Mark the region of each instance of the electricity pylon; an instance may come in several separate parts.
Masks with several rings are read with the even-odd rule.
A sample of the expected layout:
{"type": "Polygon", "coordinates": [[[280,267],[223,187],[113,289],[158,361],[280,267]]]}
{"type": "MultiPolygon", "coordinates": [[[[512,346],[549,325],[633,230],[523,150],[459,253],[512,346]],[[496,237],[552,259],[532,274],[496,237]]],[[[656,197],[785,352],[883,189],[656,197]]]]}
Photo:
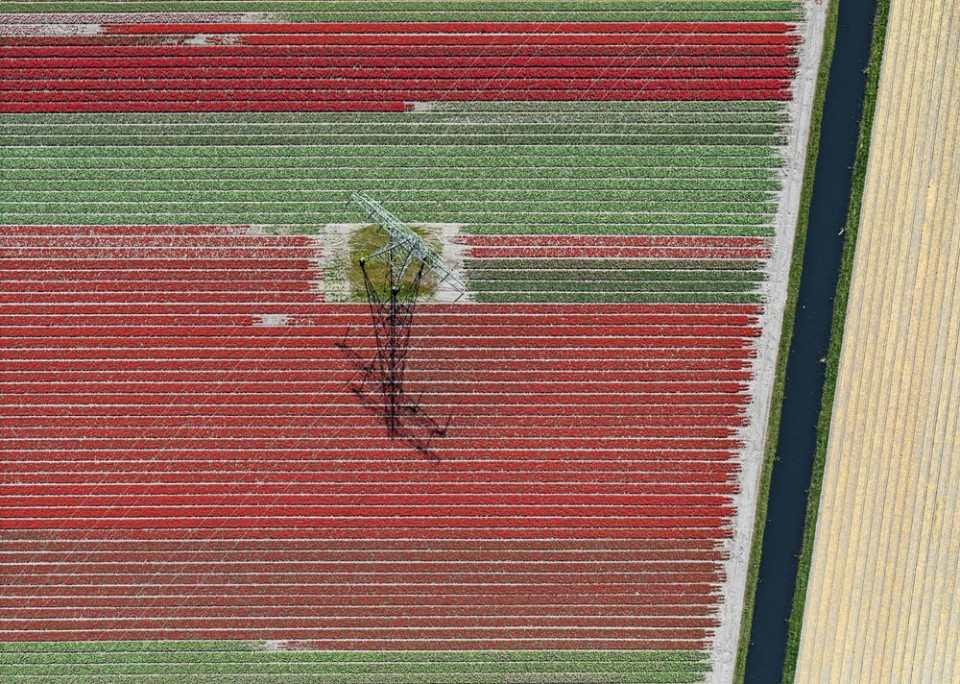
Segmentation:
{"type": "Polygon", "coordinates": [[[385,245],[359,259],[373,325],[376,353],[374,359],[361,364],[362,380],[353,387],[354,392],[364,400],[373,403],[370,390],[379,395],[379,406],[388,437],[408,439],[418,450],[429,453],[430,440],[445,433],[446,429],[425,413],[417,401],[410,398],[404,390],[404,379],[410,346],[412,322],[423,279],[427,274],[440,283],[446,283],[464,295],[466,286],[460,277],[423,238],[378,203],[362,192],[356,191],[350,197],[386,235],[385,245]],[[369,266],[378,262],[385,267],[376,271],[369,266]]]}

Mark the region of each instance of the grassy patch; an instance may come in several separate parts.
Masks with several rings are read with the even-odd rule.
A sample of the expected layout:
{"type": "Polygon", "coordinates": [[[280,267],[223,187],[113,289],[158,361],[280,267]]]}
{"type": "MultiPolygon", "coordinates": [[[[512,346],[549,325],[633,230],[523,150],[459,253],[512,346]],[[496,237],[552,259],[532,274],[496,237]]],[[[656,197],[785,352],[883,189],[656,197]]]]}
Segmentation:
{"type": "Polygon", "coordinates": [[[812,193],[819,148],[821,124],[831,64],[834,52],[839,6],[839,0],[831,0],[827,12],[823,47],[815,92],[796,232],[790,269],[785,306],[767,429],[767,439],[760,476],[750,556],[747,569],[743,610],[733,680],[738,684],[744,681],[747,653],[749,648],[758,577],[773,465],[775,461],[786,378],[786,370],[793,333],[812,193]]]}
{"type": "Polygon", "coordinates": [[[794,683],[806,595],[812,559],[826,456],[850,287],[869,153],[889,10],[890,0],[878,0],[871,50],[867,70],[867,81],[856,156],[853,170],[851,196],[845,229],[845,237],[833,313],[830,341],[826,364],[822,403],[817,430],[817,441],[807,506],[803,540],[799,561],[795,592],[791,612],[783,677],[784,684],[794,683]]]}
{"type": "MultiPolygon", "coordinates": [[[[390,266],[386,259],[366,261],[362,268],[359,262],[386,245],[388,234],[377,225],[371,224],[353,231],[349,239],[349,264],[341,266],[341,271],[334,266],[334,271],[342,272],[350,287],[350,298],[355,301],[366,301],[367,296],[364,271],[381,299],[386,300],[390,298],[389,286],[390,280],[389,272],[390,266]]],[[[398,298],[402,300],[409,298],[416,289],[419,298],[428,298],[435,294],[438,284],[436,277],[431,273],[423,273],[417,282],[417,276],[421,265],[419,261],[414,261],[406,269],[398,284],[398,298]]],[[[411,226],[412,230],[420,236],[438,254],[442,248],[439,237],[423,226],[411,226]]]]}

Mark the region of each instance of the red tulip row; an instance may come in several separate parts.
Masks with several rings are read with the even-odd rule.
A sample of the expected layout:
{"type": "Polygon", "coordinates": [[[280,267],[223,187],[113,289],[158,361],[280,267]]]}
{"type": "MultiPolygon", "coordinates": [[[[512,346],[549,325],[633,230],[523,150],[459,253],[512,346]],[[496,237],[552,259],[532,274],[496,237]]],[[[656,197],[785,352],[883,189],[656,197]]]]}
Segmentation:
{"type": "MultiPolygon", "coordinates": [[[[580,612],[575,616],[551,613],[548,606],[526,614],[516,610],[460,610],[455,615],[439,616],[428,607],[407,609],[387,608],[379,614],[373,606],[357,607],[347,619],[334,607],[318,608],[284,602],[276,604],[265,616],[262,607],[237,605],[218,610],[186,601],[180,606],[157,606],[146,615],[142,606],[34,608],[28,618],[0,606],[0,620],[36,629],[38,621],[51,628],[66,626],[72,621],[97,629],[101,620],[110,620],[133,627],[155,627],[167,620],[176,620],[181,626],[209,624],[210,617],[216,617],[242,628],[251,629],[261,626],[266,629],[275,628],[284,619],[303,628],[311,627],[319,631],[342,628],[346,630],[435,629],[445,630],[475,626],[495,630],[528,629],[534,632],[543,629],[635,629],[649,633],[708,628],[716,626],[717,619],[709,616],[657,615],[630,616],[604,611],[599,615],[580,612]]],[[[143,580],[147,574],[156,573],[160,579],[169,581],[176,572],[192,575],[203,572],[204,565],[178,564],[176,568],[160,563],[147,561],[128,565],[132,580],[143,580]]],[[[683,582],[698,579],[698,573],[671,572],[653,576],[658,580],[668,581],[672,576],[683,582]]],[[[413,584],[424,582],[421,576],[396,573],[393,578],[413,584]]],[[[118,572],[101,572],[104,580],[118,572]]],[[[344,574],[343,581],[358,579],[350,574],[344,574]]],[[[637,580],[644,581],[648,575],[636,574],[637,580]]],[[[572,579],[582,576],[570,572],[572,579]]],[[[58,573],[48,578],[60,578],[58,573]]]]}
{"type": "MultiPolygon", "coordinates": [[[[56,539],[63,541],[85,541],[100,545],[117,540],[147,543],[157,542],[187,546],[191,541],[216,542],[238,545],[244,543],[265,544],[285,541],[300,544],[306,541],[328,543],[331,547],[337,544],[374,545],[384,548],[411,548],[410,539],[397,534],[385,535],[378,539],[334,534],[323,536],[307,528],[281,528],[259,527],[241,529],[146,527],[147,528],[102,529],[94,536],[79,528],[57,529],[56,539]]],[[[450,535],[448,530],[419,530],[415,536],[438,548],[455,543],[481,545],[522,543],[524,548],[537,544],[550,543],[554,549],[576,544],[588,549],[593,544],[614,542],[618,547],[631,548],[630,544],[639,544],[653,548],[658,544],[666,544],[673,548],[717,548],[718,542],[731,536],[730,528],[715,530],[690,528],[677,530],[650,528],[631,530],[620,527],[610,529],[606,537],[601,540],[588,535],[581,539],[577,538],[578,527],[557,530],[547,538],[539,531],[522,528],[516,530],[500,529],[484,535],[482,530],[473,529],[460,536],[450,535]]],[[[7,530],[0,540],[23,538],[54,541],[48,531],[32,529],[7,530]]],[[[566,477],[587,476],[591,470],[584,469],[578,473],[570,470],[563,471],[566,477]]],[[[186,477],[204,477],[207,472],[183,471],[186,477]]],[[[235,468],[231,473],[238,477],[249,470],[235,468]]],[[[72,596],[67,586],[58,593],[62,596],[72,596]]],[[[680,594],[697,587],[677,587],[680,594]]],[[[629,589],[644,595],[644,586],[629,589]]],[[[725,471],[728,478],[737,472],[729,467],[725,471]]],[[[538,476],[550,476],[550,472],[532,471],[538,476]]],[[[622,481],[626,474],[621,470],[616,475],[622,481]]],[[[716,592],[717,586],[708,586],[707,592],[716,592]]],[[[599,469],[598,476],[611,475],[599,469]]],[[[630,472],[627,476],[633,479],[639,476],[630,472]]],[[[495,478],[489,481],[495,484],[499,481],[495,478]]],[[[295,587],[299,591],[310,587],[295,587]]],[[[145,466],[143,472],[151,472],[145,466]]],[[[411,545],[416,549],[424,546],[411,545]]]]}
{"type": "Polygon", "coordinates": [[[40,39],[0,39],[0,60],[31,58],[60,59],[153,59],[176,60],[190,59],[190,63],[204,64],[201,60],[292,60],[329,58],[341,60],[383,58],[463,58],[484,59],[503,58],[528,59],[533,66],[538,59],[547,60],[565,58],[590,59],[621,60],[612,64],[637,60],[668,57],[673,61],[693,57],[724,57],[760,59],[788,59],[793,65],[796,46],[791,43],[765,44],[736,43],[714,44],[697,44],[684,41],[659,44],[533,45],[524,43],[503,45],[469,44],[438,45],[318,45],[164,44],[144,45],[133,40],[107,44],[98,39],[60,39],[45,45],[40,39]]]}
{"type": "MultiPolygon", "coordinates": [[[[547,346],[568,347],[564,343],[594,336],[596,326],[586,325],[546,324],[532,330],[527,320],[471,328],[471,337],[476,341],[456,340],[462,336],[464,326],[457,316],[450,316],[440,324],[421,323],[413,334],[418,338],[444,340],[440,347],[451,344],[459,348],[487,347],[500,340],[510,342],[526,335],[547,346]]],[[[246,338],[273,337],[277,334],[270,326],[258,326],[178,325],[169,320],[152,324],[145,320],[126,321],[120,325],[111,325],[101,321],[97,325],[81,326],[69,320],[58,320],[57,336],[63,338],[120,337],[135,327],[139,337],[145,341],[151,339],[164,340],[188,333],[206,346],[207,340],[222,341],[232,336],[242,336],[246,338]]],[[[611,323],[603,326],[609,335],[621,340],[624,347],[629,347],[634,339],[655,341],[661,337],[711,338],[711,343],[695,344],[709,348],[739,346],[730,340],[759,335],[758,328],[750,326],[678,324],[674,325],[625,323],[611,323]]],[[[285,340],[334,337],[340,332],[343,322],[334,311],[328,311],[326,319],[315,323],[286,325],[283,334],[285,340]]],[[[0,330],[0,341],[38,340],[51,335],[46,326],[2,326],[0,330]]],[[[168,287],[179,293],[178,281],[159,281],[156,285],[148,284],[130,290],[163,293],[168,287]]],[[[258,288],[235,288],[255,299],[259,290],[266,290],[269,284],[261,281],[258,288]]],[[[97,290],[79,279],[74,281],[80,298],[87,292],[97,290]]],[[[589,344],[590,348],[609,346],[604,342],[589,344]]],[[[35,287],[34,283],[24,283],[25,287],[35,287]]],[[[151,276],[145,272],[141,277],[145,279],[151,276]]]]}
{"type": "MultiPolygon", "coordinates": [[[[451,460],[445,464],[442,478],[429,476],[421,461],[413,459],[382,462],[367,460],[350,462],[350,467],[342,460],[310,463],[310,450],[294,452],[286,459],[258,458],[257,454],[234,456],[221,449],[216,458],[199,463],[191,453],[149,454],[150,458],[131,459],[118,452],[104,462],[98,455],[80,454],[70,459],[25,459],[20,463],[0,462],[0,471],[14,481],[25,471],[35,477],[64,475],[70,478],[80,476],[98,481],[124,480],[134,492],[145,480],[187,482],[243,482],[258,474],[266,481],[272,479],[286,482],[292,490],[306,480],[336,484],[345,482],[375,489],[378,483],[394,481],[407,482],[443,482],[486,483],[493,492],[502,485],[520,482],[646,482],[658,484],[690,484],[725,486],[733,482],[741,467],[732,459],[725,461],[594,461],[590,459],[557,462],[548,457],[517,462],[493,458],[482,461],[451,460]]],[[[149,529],[150,520],[140,522],[149,529]]]]}
{"type": "Polygon", "coordinates": [[[236,38],[236,44],[254,46],[282,45],[287,46],[337,45],[360,46],[384,46],[429,45],[434,46],[471,45],[487,47],[515,45],[519,42],[529,46],[600,46],[605,45],[628,46],[705,46],[734,45],[773,46],[777,45],[796,46],[800,41],[799,36],[794,34],[731,34],[667,33],[647,34],[639,33],[556,35],[496,35],[446,34],[397,35],[371,34],[362,36],[340,35],[304,35],[295,34],[243,35],[236,38]]]}
{"type": "MultiPolygon", "coordinates": [[[[196,481],[177,482],[162,478],[144,483],[143,496],[162,494],[196,494],[200,495],[229,494],[260,496],[279,494],[298,496],[320,494],[347,498],[351,497],[392,496],[398,502],[412,497],[422,499],[421,503],[429,503],[435,495],[497,502],[507,497],[527,497],[531,500],[556,495],[587,499],[606,496],[645,498],[652,501],[665,496],[697,498],[729,503],[730,497],[738,491],[736,483],[702,482],[688,476],[685,481],[652,482],[649,478],[645,480],[614,482],[515,482],[503,477],[495,489],[483,483],[440,477],[424,482],[405,482],[396,474],[381,481],[371,473],[356,473],[355,481],[326,479],[320,474],[307,472],[291,478],[296,484],[295,491],[275,473],[265,475],[263,481],[240,477],[234,483],[212,470],[196,481]]],[[[117,470],[108,480],[91,480],[83,472],[65,473],[47,483],[42,473],[23,473],[18,482],[0,485],[0,489],[5,495],[22,494],[53,496],[63,494],[105,495],[130,493],[130,473],[117,470]]],[[[157,476],[171,473],[157,470],[157,476]]],[[[8,472],[12,469],[8,462],[4,467],[8,472]]]]}
{"type": "Polygon", "coordinates": [[[140,77],[125,79],[93,78],[29,79],[0,79],[0,97],[6,101],[28,100],[55,101],[65,96],[77,100],[112,100],[121,99],[180,100],[191,97],[209,99],[208,92],[216,96],[225,93],[243,94],[249,99],[273,100],[282,94],[303,94],[295,99],[324,100],[370,98],[380,101],[430,99],[455,100],[482,93],[488,94],[481,99],[545,99],[549,92],[558,91],[567,96],[579,95],[589,99],[641,99],[646,89],[657,90],[778,90],[790,87],[788,78],[684,78],[640,77],[622,78],[607,74],[599,77],[582,77],[572,71],[561,78],[507,77],[476,78],[467,73],[445,78],[244,78],[178,78],[172,79],[140,77]]]}
{"type": "Polygon", "coordinates": [[[603,33],[585,32],[573,34],[528,32],[515,34],[435,33],[430,32],[395,34],[372,32],[357,34],[341,33],[319,34],[299,33],[288,28],[294,25],[286,24],[287,31],[262,34],[239,31],[231,32],[228,38],[209,37],[212,32],[204,30],[193,34],[171,32],[165,35],[148,37],[99,35],[89,36],[0,36],[0,46],[66,46],[113,45],[178,46],[197,36],[202,36],[207,44],[227,48],[239,45],[282,45],[297,46],[312,45],[339,46],[443,46],[452,45],[492,47],[519,44],[541,46],[648,45],[799,45],[799,35],[774,31],[764,33],[746,32],[714,33],[676,29],[672,31],[603,33]]]}
{"type": "MultiPolygon", "coordinates": [[[[659,539],[624,541],[612,545],[607,540],[532,540],[521,548],[506,540],[468,540],[448,539],[438,544],[412,547],[403,540],[385,540],[381,543],[361,540],[301,539],[297,537],[253,540],[219,538],[214,534],[185,530],[181,540],[173,545],[169,540],[130,539],[119,533],[105,533],[98,539],[88,539],[76,532],[65,531],[61,539],[46,538],[42,532],[21,531],[11,535],[5,540],[11,551],[30,552],[38,558],[62,553],[83,552],[93,558],[110,558],[117,554],[128,556],[143,553],[181,552],[198,554],[198,559],[208,555],[227,553],[263,554],[264,560],[270,560],[272,555],[298,550],[308,557],[340,556],[346,558],[363,558],[375,553],[378,557],[412,559],[429,558],[438,552],[454,552],[466,559],[529,559],[552,560],[581,558],[589,554],[601,554],[610,558],[627,558],[641,560],[708,560],[714,562],[723,560],[727,555],[710,541],[691,539],[675,540],[659,539]],[[36,541],[45,541],[44,548],[36,548],[36,541]],[[101,544],[108,538],[112,542],[108,548],[101,544]]],[[[0,594],[0,605],[9,605],[9,601],[0,594]]],[[[331,485],[349,488],[350,483],[331,485]]],[[[518,486],[503,482],[502,487],[518,486]]]]}
{"type": "Polygon", "coordinates": [[[775,22],[525,22],[374,22],[222,23],[138,23],[106,24],[101,28],[107,35],[194,34],[372,34],[379,36],[394,34],[508,34],[535,35],[624,33],[628,34],[657,33],[735,34],[764,33],[788,33],[795,27],[791,24],[775,22]]]}
{"type": "MultiPolygon", "coordinates": [[[[350,74],[379,69],[428,70],[435,73],[470,68],[486,76],[493,69],[512,76],[521,71],[533,73],[540,69],[566,72],[570,69],[608,69],[616,73],[618,69],[643,70],[714,70],[767,69],[778,77],[797,67],[797,57],[777,54],[766,56],[723,55],[719,56],[662,54],[649,56],[521,55],[507,54],[499,56],[426,56],[414,54],[401,54],[382,56],[295,56],[235,55],[235,49],[210,55],[195,52],[182,56],[151,56],[89,55],[83,56],[62,57],[30,54],[0,58],[0,68],[7,77],[39,76],[49,78],[67,76],[125,75],[130,71],[148,70],[143,73],[165,76],[203,71],[218,75],[282,74],[291,69],[316,71],[331,70],[350,74]],[[33,62],[33,57],[44,57],[42,64],[33,62]]],[[[13,50],[0,48],[0,53],[9,53],[13,50]]]]}
{"type": "Polygon", "coordinates": [[[239,79],[244,87],[268,87],[277,88],[329,86],[360,87],[386,79],[397,79],[407,87],[406,83],[493,79],[495,83],[516,79],[522,82],[549,82],[553,79],[576,86],[579,79],[624,80],[626,85],[635,80],[725,79],[739,80],[746,79],[790,80],[794,70],[784,66],[770,67],[684,67],[668,64],[652,68],[631,66],[515,67],[466,65],[458,67],[414,67],[403,64],[374,68],[352,66],[315,68],[309,67],[268,67],[224,68],[218,65],[200,67],[156,68],[109,64],[92,68],[48,68],[32,66],[25,60],[26,68],[8,68],[0,76],[0,88],[51,89],[146,87],[187,87],[201,82],[212,87],[232,87],[239,79]]]}
{"type": "MultiPolygon", "coordinates": [[[[11,363],[5,370],[5,378],[11,382],[31,382],[54,378],[63,381],[75,381],[89,378],[86,374],[92,373],[94,377],[134,377],[128,374],[137,373],[137,379],[203,381],[209,380],[221,370],[215,360],[180,361],[166,360],[140,363],[128,360],[96,361],[77,360],[46,363],[34,360],[11,363]]],[[[750,380],[750,372],[729,364],[715,369],[683,368],[661,370],[627,367],[617,373],[605,368],[589,368],[583,367],[564,368],[558,372],[558,378],[567,381],[596,382],[614,377],[623,382],[680,382],[692,380],[746,382],[750,380]]],[[[238,363],[235,372],[240,376],[257,373],[264,379],[282,379],[291,375],[299,376],[303,365],[295,361],[267,358],[260,362],[249,360],[245,363],[238,363]]],[[[514,364],[502,370],[492,370],[492,364],[477,369],[488,381],[509,384],[526,383],[542,379],[542,371],[525,369],[514,364]]],[[[439,382],[461,382],[469,366],[452,367],[443,363],[439,369],[408,369],[408,376],[412,381],[431,380],[439,382]]],[[[555,425],[542,416],[514,416],[510,423],[511,432],[556,429],[555,425]]],[[[348,381],[352,374],[347,363],[313,363],[311,371],[338,381],[348,381]]],[[[676,425],[717,426],[730,420],[729,416],[711,415],[697,415],[688,417],[676,425]]],[[[255,417],[250,425],[273,426],[278,419],[282,424],[297,417],[293,415],[273,413],[255,417]]],[[[482,433],[489,429],[480,418],[464,418],[461,425],[465,434],[482,433]]],[[[27,427],[35,423],[31,418],[0,418],[0,425],[18,424],[27,427]]],[[[204,423],[216,427],[239,424],[239,418],[225,415],[220,420],[204,423]]],[[[645,426],[674,425],[665,417],[648,416],[645,420],[645,426]]],[[[616,421],[598,418],[589,422],[589,429],[608,428],[616,421]]],[[[644,429],[633,426],[623,426],[625,435],[644,429]]],[[[133,424],[134,418],[118,419],[117,425],[133,424]]],[[[27,322],[36,325],[43,323],[42,317],[34,317],[27,322]]],[[[367,422],[360,420],[358,429],[369,429],[367,422]]],[[[256,325],[256,321],[248,321],[246,325],[256,325]]],[[[151,418],[151,424],[163,425],[151,418]]],[[[62,424],[72,424],[69,419],[62,424]]]]}
{"type": "MultiPolygon", "coordinates": [[[[611,651],[678,650],[704,651],[707,647],[706,640],[692,641],[676,638],[643,638],[581,637],[571,640],[569,629],[543,634],[514,629],[509,637],[498,638],[483,630],[474,630],[471,636],[458,629],[449,630],[440,636],[432,631],[420,638],[398,638],[395,631],[381,634],[378,639],[372,641],[370,633],[352,634],[341,639],[321,637],[316,630],[301,628],[297,620],[283,619],[286,627],[221,629],[211,627],[197,629],[105,627],[95,631],[69,624],[60,629],[18,629],[12,633],[18,641],[40,641],[83,642],[92,640],[151,641],[186,640],[221,640],[233,643],[242,640],[259,643],[266,639],[295,640],[295,648],[313,651],[363,651],[367,650],[400,651],[511,651],[566,650],[570,649],[611,651]]],[[[184,579],[202,584],[203,575],[184,579]]],[[[696,681],[686,674],[681,681],[696,681]]]]}
{"type": "MultiPolygon", "coordinates": [[[[482,330],[527,320],[529,316],[550,315],[552,321],[580,325],[609,325],[628,315],[634,325],[756,325],[757,306],[739,304],[717,305],[714,312],[705,312],[702,307],[678,306],[676,311],[665,312],[661,309],[633,310],[618,304],[593,304],[591,308],[599,313],[591,314],[578,304],[567,305],[555,304],[553,312],[547,311],[524,313],[521,305],[501,305],[475,304],[471,306],[469,317],[452,316],[455,312],[436,304],[424,304],[417,313],[421,325],[440,324],[461,320],[473,329],[482,330]]],[[[250,316],[258,312],[279,313],[277,305],[252,295],[246,302],[199,302],[192,304],[153,301],[146,304],[124,301],[105,302],[79,295],[73,302],[36,303],[7,301],[10,305],[0,316],[5,325],[29,325],[28,318],[52,315],[52,310],[66,322],[77,320],[84,316],[95,316],[98,322],[133,319],[145,322],[164,316],[179,316],[178,320],[195,323],[213,317],[250,316]]],[[[289,326],[316,325],[329,314],[329,306],[315,302],[284,304],[289,326]]],[[[363,325],[369,312],[358,311],[351,306],[340,304],[337,308],[337,320],[344,325],[363,325]]],[[[86,260],[78,263],[90,265],[86,260]]]]}
{"type": "MultiPolygon", "coordinates": [[[[0,102],[0,113],[113,113],[136,112],[140,113],[215,112],[404,112],[412,109],[411,101],[374,101],[362,100],[327,102],[311,100],[295,101],[280,99],[290,93],[279,92],[276,100],[227,100],[222,98],[242,97],[246,94],[224,92],[217,95],[220,99],[201,101],[190,99],[179,101],[102,101],[76,102],[68,100],[37,102],[30,101],[0,102]]],[[[642,99],[652,101],[762,100],[788,100],[792,95],[787,91],[752,90],[732,91],[689,91],[645,91],[642,99]]],[[[536,93],[508,93],[515,101],[531,101],[548,99],[555,101],[582,101],[581,93],[560,94],[554,93],[555,97],[545,98],[540,95],[552,91],[540,91],[536,93]]],[[[470,99],[483,101],[501,99],[480,93],[470,99]]],[[[430,92],[412,95],[430,98],[430,92]]]]}

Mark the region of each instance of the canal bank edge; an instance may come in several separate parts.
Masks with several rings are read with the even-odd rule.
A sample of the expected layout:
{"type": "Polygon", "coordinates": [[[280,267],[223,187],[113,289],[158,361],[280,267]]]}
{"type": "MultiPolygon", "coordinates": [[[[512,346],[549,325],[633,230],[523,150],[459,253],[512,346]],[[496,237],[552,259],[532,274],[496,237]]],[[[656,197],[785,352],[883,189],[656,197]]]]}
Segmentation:
{"type": "Polygon", "coordinates": [[[803,617],[818,518],[826,456],[851,280],[867,168],[890,5],[890,0],[878,0],[867,72],[867,82],[855,162],[848,216],[844,229],[845,238],[834,307],[829,350],[827,357],[821,410],[817,428],[817,442],[804,526],[804,533],[788,630],[788,640],[782,680],[782,684],[793,684],[795,679],[803,617]]]}
{"type": "MultiPolygon", "coordinates": [[[[749,647],[771,480],[779,434],[788,360],[798,300],[814,179],[819,149],[821,125],[830,69],[834,52],[840,0],[828,0],[828,5],[820,60],[813,103],[800,200],[789,274],[782,326],[774,376],[774,383],[766,435],[766,443],[761,469],[745,588],[733,682],[743,684],[749,647]]],[[[803,572],[804,590],[812,551],[812,530],[815,530],[816,520],[810,521],[808,513],[804,537],[804,549],[808,557],[806,568],[803,572]],[[807,550],[807,536],[810,536],[810,551],[807,550]]],[[[852,260],[852,252],[849,266],[844,255],[843,267],[847,268],[846,282],[849,287],[849,270],[852,260]]],[[[863,171],[859,177],[855,179],[862,195],[863,175],[863,171]]],[[[839,358],[839,348],[834,363],[834,379],[839,358]]],[[[817,487],[818,492],[823,469],[821,462],[817,487]]],[[[794,645],[793,662],[795,666],[796,647],[794,645]]]]}

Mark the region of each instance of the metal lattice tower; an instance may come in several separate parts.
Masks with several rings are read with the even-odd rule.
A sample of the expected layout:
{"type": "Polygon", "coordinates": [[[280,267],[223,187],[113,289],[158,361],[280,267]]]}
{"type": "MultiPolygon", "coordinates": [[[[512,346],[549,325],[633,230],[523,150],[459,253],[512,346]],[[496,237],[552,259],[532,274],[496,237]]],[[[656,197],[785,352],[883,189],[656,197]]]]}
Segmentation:
{"type": "Polygon", "coordinates": [[[361,260],[361,265],[370,260],[383,260],[388,262],[393,272],[393,279],[398,283],[413,263],[421,263],[424,274],[431,273],[435,275],[439,282],[447,282],[462,294],[467,290],[466,285],[455,271],[451,269],[442,257],[435,251],[412,229],[389,212],[380,204],[359,190],[351,194],[351,200],[367,213],[368,217],[379,225],[388,235],[387,243],[380,249],[361,260]]]}
{"type": "Polygon", "coordinates": [[[425,413],[416,400],[412,400],[404,390],[404,379],[409,351],[412,323],[422,279],[426,274],[432,274],[440,284],[445,282],[463,294],[467,289],[459,275],[416,232],[362,192],[356,191],[351,196],[351,201],[359,206],[388,235],[385,245],[359,260],[371,314],[376,350],[374,359],[361,363],[361,381],[352,388],[363,400],[379,405],[388,437],[408,439],[418,450],[429,454],[429,445],[433,437],[444,435],[446,429],[425,413]],[[387,266],[382,275],[372,277],[367,265],[379,261],[387,266]],[[370,387],[380,398],[372,397],[370,387]]]}

